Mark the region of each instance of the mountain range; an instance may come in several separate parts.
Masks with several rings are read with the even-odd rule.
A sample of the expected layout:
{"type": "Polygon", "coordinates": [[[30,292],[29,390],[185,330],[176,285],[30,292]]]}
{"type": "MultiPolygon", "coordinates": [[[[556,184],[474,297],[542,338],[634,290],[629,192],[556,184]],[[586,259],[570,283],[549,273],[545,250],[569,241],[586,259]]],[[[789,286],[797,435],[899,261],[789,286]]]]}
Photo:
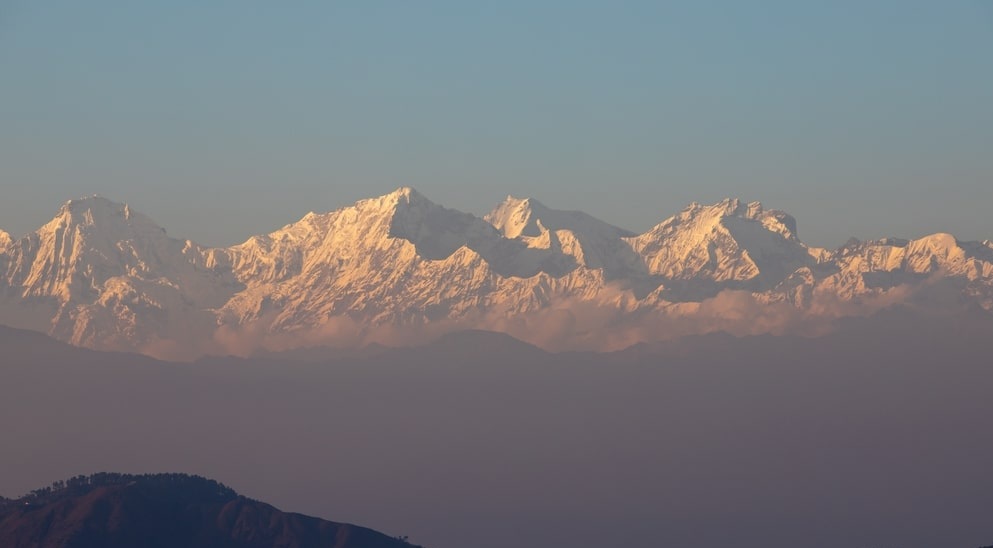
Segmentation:
{"type": "Polygon", "coordinates": [[[852,240],[835,250],[807,246],[798,238],[796,220],[787,213],[731,198],[708,206],[694,203],[644,233],[638,235],[580,212],[555,210],[533,199],[508,198],[482,218],[438,205],[409,187],[327,213],[312,213],[269,234],[256,235],[233,247],[213,248],[170,237],[163,228],[129,206],[95,196],[66,202],[50,222],[18,240],[0,230],[0,323],[46,333],[70,344],[105,350],[133,351],[174,359],[192,359],[205,354],[244,354],[319,346],[406,345],[461,329],[501,331],[548,349],[613,350],[641,342],[721,330],[742,334],[821,333],[840,317],[866,315],[897,304],[993,311],[993,242],[964,242],[942,232],[917,239],[852,240]]]}

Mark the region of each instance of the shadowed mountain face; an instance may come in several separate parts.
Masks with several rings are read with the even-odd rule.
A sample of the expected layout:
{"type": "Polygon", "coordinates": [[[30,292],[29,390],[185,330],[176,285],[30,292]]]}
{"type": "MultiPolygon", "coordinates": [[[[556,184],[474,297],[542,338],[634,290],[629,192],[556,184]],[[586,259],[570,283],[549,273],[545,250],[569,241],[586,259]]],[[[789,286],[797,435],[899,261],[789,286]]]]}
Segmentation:
{"type": "Polygon", "coordinates": [[[137,476],[116,474],[100,474],[89,477],[74,478],[16,500],[0,500],[0,547],[13,548],[272,548],[412,548],[407,542],[364,528],[281,511],[267,504],[245,498],[217,482],[187,475],[167,474],[137,476]]]}

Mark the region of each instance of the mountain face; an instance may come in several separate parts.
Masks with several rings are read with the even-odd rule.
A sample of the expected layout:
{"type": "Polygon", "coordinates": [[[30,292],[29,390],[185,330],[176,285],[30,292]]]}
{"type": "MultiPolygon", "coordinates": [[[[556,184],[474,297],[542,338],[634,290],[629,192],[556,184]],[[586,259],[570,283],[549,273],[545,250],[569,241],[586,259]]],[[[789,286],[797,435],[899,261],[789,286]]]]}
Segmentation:
{"type": "Polygon", "coordinates": [[[402,189],[328,213],[310,213],[295,223],[229,248],[208,248],[169,237],[162,228],[130,207],[95,197],[67,202],[50,223],[17,241],[0,232],[0,323],[46,332],[61,340],[92,348],[137,351],[164,357],[189,359],[208,353],[245,353],[320,345],[353,346],[373,342],[404,344],[460,328],[502,331],[548,348],[606,349],[688,333],[738,329],[745,333],[777,332],[818,319],[867,313],[901,302],[942,303],[993,310],[993,243],[960,241],[944,233],[913,240],[851,241],[835,251],[808,247],[797,236],[796,220],[786,213],[731,198],[709,206],[694,204],[642,234],[634,234],[580,212],[555,210],[534,200],[509,197],[483,218],[439,206],[411,188],[402,189]]]}
{"type": "Polygon", "coordinates": [[[77,477],[16,500],[0,500],[0,545],[9,548],[70,548],[74,547],[133,548],[266,548],[274,546],[289,548],[411,548],[412,544],[365,528],[282,512],[269,505],[242,497],[230,489],[214,481],[178,474],[163,474],[139,476],[116,474],[99,474],[89,477],[77,477]]]}
{"type": "Polygon", "coordinates": [[[239,290],[240,286],[229,269],[221,268],[204,249],[191,242],[172,239],[151,220],[127,207],[96,196],[66,203],[54,219],[35,232],[6,246],[3,277],[6,315],[0,312],[0,321],[43,331],[74,344],[107,349],[167,348],[211,328],[214,320],[210,309],[221,306],[239,290]]]}
{"type": "Polygon", "coordinates": [[[679,214],[666,220],[646,233],[629,239],[631,246],[639,256],[643,257],[649,273],[667,280],[693,280],[714,282],[719,286],[735,286],[758,290],[769,290],[791,273],[814,262],[810,252],[796,237],[796,222],[791,216],[779,211],[765,211],[760,203],[742,204],[738,199],[728,199],[711,206],[702,206],[694,202],[679,214]]]}
{"type": "Polygon", "coordinates": [[[553,210],[533,199],[509,197],[484,218],[506,238],[522,242],[530,248],[550,250],[572,258],[576,265],[589,269],[600,269],[607,280],[636,276],[644,272],[643,266],[622,239],[635,235],[630,232],[608,224],[582,212],[553,210]]]}

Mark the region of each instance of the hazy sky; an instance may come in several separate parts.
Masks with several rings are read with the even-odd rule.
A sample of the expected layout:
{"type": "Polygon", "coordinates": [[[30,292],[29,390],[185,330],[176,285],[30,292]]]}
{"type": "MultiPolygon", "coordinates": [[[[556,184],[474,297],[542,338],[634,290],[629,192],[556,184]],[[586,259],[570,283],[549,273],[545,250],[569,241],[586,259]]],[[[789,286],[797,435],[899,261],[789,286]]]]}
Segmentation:
{"type": "Polygon", "coordinates": [[[864,238],[949,231],[965,239],[993,238],[993,2],[750,3],[574,2],[349,2],[214,2],[4,1],[0,7],[0,227],[17,235],[38,227],[67,199],[93,193],[128,202],[177,235],[210,245],[230,244],[295,220],[310,210],[326,211],[409,184],[443,205],[482,214],[509,193],[534,196],[552,207],[582,210],[634,230],[644,230],[693,201],[707,202],[731,195],[787,210],[799,218],[800,238],[817,245],[837,245],[853,234],[864,238]]]}

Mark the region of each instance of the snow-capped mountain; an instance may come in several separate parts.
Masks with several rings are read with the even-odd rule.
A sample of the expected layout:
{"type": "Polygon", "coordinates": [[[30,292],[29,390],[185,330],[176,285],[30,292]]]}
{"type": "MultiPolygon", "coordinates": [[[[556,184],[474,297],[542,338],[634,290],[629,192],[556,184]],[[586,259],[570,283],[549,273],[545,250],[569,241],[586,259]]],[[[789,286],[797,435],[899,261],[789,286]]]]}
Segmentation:
{"type": "Polygon", "coordinates": [[[240,287],[229,271],[209,263],[206,251],[192,242],[170,239],[161,227],[128,206],[97,197],[68,201],[51,221],[36,231],[7,246],[2,282],[6,299],[0,317],[5,323],[46,331],[57,338],[79,345],[111,349],[164,349],[179,344],[212,327],[214,319],[210,310],[225,303],[240,287]]]}
{"type": "Polygon", "coordinates": [[[226,251],[237,278],[248,287],[221,309],[219,319],[226,326],[271,319],[271,327],[280,330],[303,329],[321,325],[337,315],[374,323],[412,323],[460,317],[477,310],[506,305],[517,311],[534,309],[543,303],[531,290],[532,285],[567,277],[577,268],[574,259],[555,250],[528,247],[525,243],[503,237],[492,225],[472,215],[441,207],[410,188],[402,188],[392,193],[326,214],[312,214],[269,235],[255,237],[226,251]]]}
{"type": "Polygon", "coordinates": [[[961,242],[949,233],[935,233],[913,241],[891,238],[867,242],[851,241],[831,255],[826,275],[812,289],[833,294],[844,299],[854,299],[863,294],[881,292],[896,286],[912,286],[930,281],[940,280],[958,287],[965,302],[975,303],[987,310],[993,310],[993,245],[989,242],[961,242]]]}
{"type": "Polygon", "coordinates": [[[760,203],[742,204],[738,199],[728,199],[710,206],[693,203],[676,216],[671,217],[644,234],[629,239],[633,249],[644,259],[650,273],[670,280],[703,279],[719,282],[735,282],[754,281],[757,288],[766,287],[781,280],[783,276],[811,262],[811,256],[797,238],[795,220],[787,214],[777,211],[765,211],[760,203]]]}
{"type": "Polygon", "coordinates": [[[957,241],[952,235],[936,234],[917,240],[852,241],[835,251],[807,247],[798,237],[795,220],[788,214],[731,198],[706,207],[695,203],[643,234],[634,234],[581,212],[554,210],[533,199],[509,197],[483,219],[438,205],[407,187],[328,213],[312,213],[270,234],[258,235],[230,248],[208,248],[169,237],[161,227],[128,206],[97,197],[69,201],[47,225],[17,241],[0,231],[0,323],[43,331],[73,344],[188,358],[206,353],[361,343],[373,340],[402,343],[453,329],[478,328],[502,331],[551,347],[605,348],[687,332],[726,329],[736,320],[753,332],[781,328],[766,312],[776,310],[776,318],[834,317],[906,301],[925,287],[952,287],[956,303],[993,309],[993,243],[957,241]],[[730,310],[715,306],[724,294],[733,296],[730,310]]]}
{"type": "Polygon", "coordinates": [[[530,248],[550,250],[571,257],[576,265],[591,269],[602,269],[606,280],[640,275],[645,273],[643,264],[636,259],[623,239],[635,234],[599,220],[583,212],[554,210],[531,198],[522,199],[510,196],[483,218],[498,229],[505,238],[521,241],[530,248]]]}

